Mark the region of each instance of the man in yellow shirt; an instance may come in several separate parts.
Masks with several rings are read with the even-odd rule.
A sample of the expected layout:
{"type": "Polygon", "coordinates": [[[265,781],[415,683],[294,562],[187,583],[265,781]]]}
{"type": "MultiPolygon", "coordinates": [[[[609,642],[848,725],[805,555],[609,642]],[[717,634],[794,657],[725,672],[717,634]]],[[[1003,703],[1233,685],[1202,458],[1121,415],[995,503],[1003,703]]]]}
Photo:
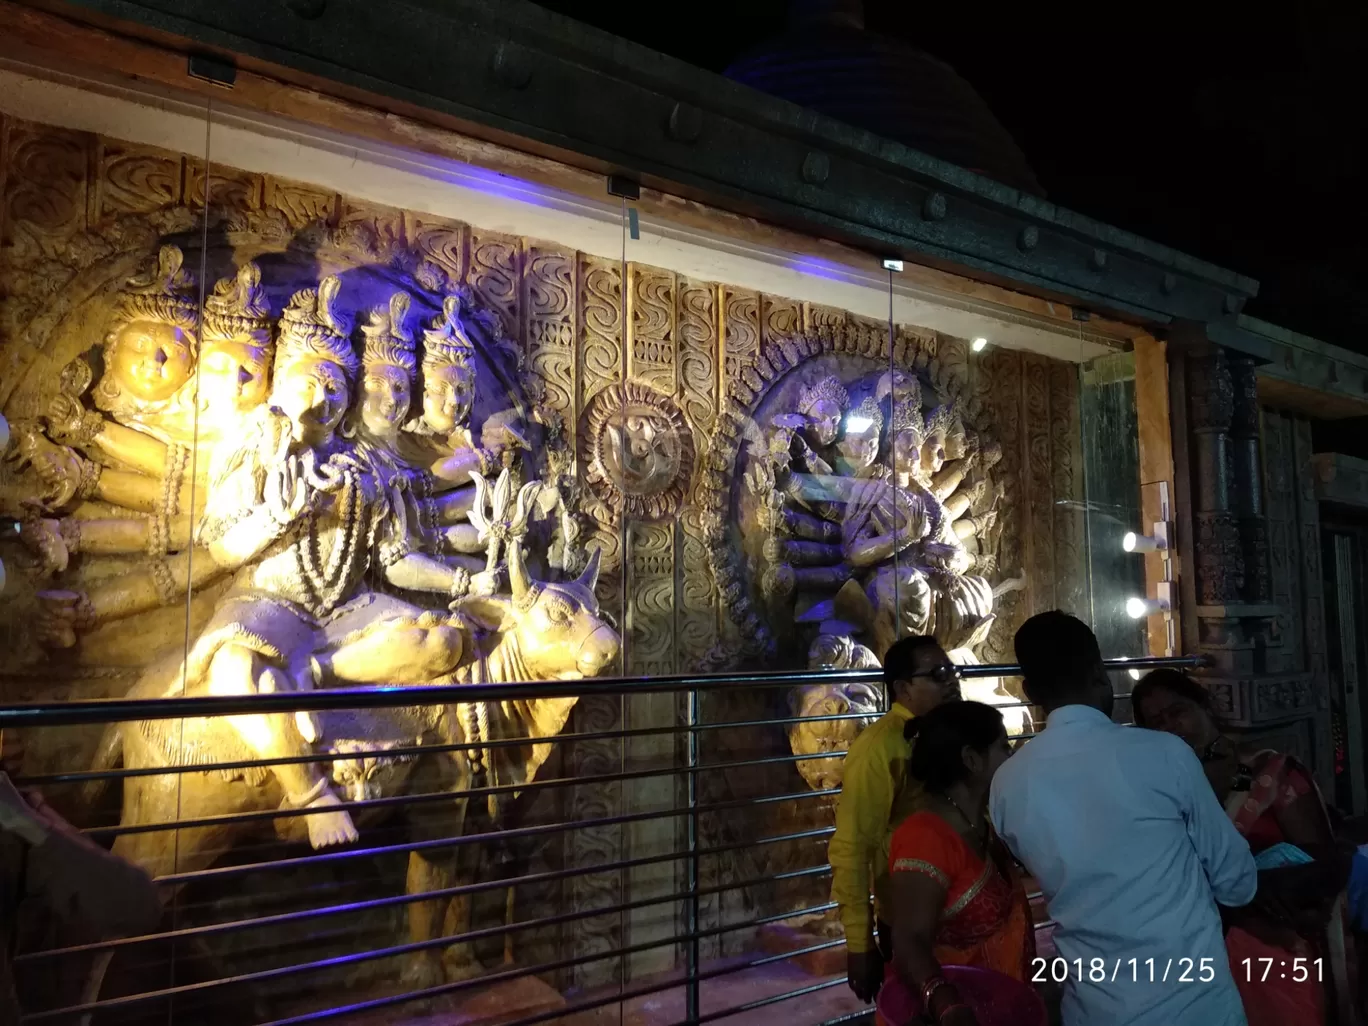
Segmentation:
{"type": "Polygon", "coordinates": [[[884,658],[884,681],[890,703],[889,711],[854,740],[845,759],[842,790],[837,807],[835,832],[829,843],[829,859],[832,869],[832,899],[837,902],[846,938],[849,986],[860,999],[871,1002],[882,984],[884,961],[890,956],[888,927],[881,922],[875,942],[876,911],[888,909],[888,853],[892,832],[915,808],[922,789],[904,773],[911,748],[903,733],[908,720],[960,695],[959,671],[933,637],[913,636],[895,642],[884,658]],[[870,908],[871,885],[875,899],[875,911],[870,908]]]}

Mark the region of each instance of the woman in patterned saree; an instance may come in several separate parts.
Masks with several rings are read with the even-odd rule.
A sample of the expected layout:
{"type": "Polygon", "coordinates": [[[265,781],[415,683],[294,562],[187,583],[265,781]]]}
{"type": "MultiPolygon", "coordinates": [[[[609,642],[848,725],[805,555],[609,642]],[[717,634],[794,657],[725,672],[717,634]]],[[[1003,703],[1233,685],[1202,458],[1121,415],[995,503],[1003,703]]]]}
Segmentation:
{"type": "MultiPolygon", "coordinates": [[[[992,776],[1011,753],[1001,713],[986,704],[965,701],[948,703],[910,721],[905,731],[914,744],[907,771],[923,783],[927,794],[921,810],[904,820],[891,839],[890,856],[893,893],[894,973],[911,995],[919,996],[923,1017],[942,1026],[969,1026],[990,1021],[975,1015],[983,995],[963,992],[947,979],[942,966],[966,966],[1011,978],[1025,986],[1035,945],[1026,891],[1009,854],[991,830],[985,807],[992,776]]],[[[982,972],[973,978],[1008,985],[1007,981],[982,972]]]]}
{"type": "Polygon", "coordinates": [[[1177,670],[1163,669],[1148,673],[1131,692],[1136,725],[1170,732],[1186,740],[1201,758],[1208,779],[1238,831],[1249,843],[1260,869],[1258,896],[1248,908],[1227,912],[1227,948],[1250,1026],[1277,1026],[1294,1022],[1301,1026],[1319,1026],[1327,1021],[1325,986],[1314,964],[1321,952],[1316,945],[1347,878],[1347,859],[1332,848],[1334,839],[1326,807],[1310,772],[1290,755],[1269,750],[1244,752],[1222,734],[1206,688],[1177,670]],[[1271,957],[1273,966],[1293,965],[1295,958],[1312,967],[1303,980],[1293,973],[1254,971],[1252,980],[1243,963],[1258,967],[1271,957]],[[1285,851],[1293,856],[1292,861],[1274,857],[1285,851]]]}

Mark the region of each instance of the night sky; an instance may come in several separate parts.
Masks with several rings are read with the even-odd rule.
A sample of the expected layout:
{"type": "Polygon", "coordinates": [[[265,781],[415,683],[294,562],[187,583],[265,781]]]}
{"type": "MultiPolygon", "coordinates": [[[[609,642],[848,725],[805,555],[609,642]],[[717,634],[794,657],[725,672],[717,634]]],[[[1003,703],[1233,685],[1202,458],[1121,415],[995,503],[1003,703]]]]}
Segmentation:
{"type": "MultiPolygon", "coordinates": [[[[948,62],[976,88],[1022,148],[1052,201],[1260,280],[1260,295],[1247,312],[1327,341],[1368,353],[1368,176],[1364,161],[1368,114],[1368,5],[1337,0],[1306,0],[1296,5],[1210,5],[1202,1],[1077,6],[1015,5],[1011,8],[949,0],[934,4],[911,0],[866,0],[866,28],[905,40],[948,62]]],[[[542,5],[704,68],[720,71],[737,55],[782,28],[786,0],[694,0],[647,12],[638,0],[547,0],[542,5]]]]}

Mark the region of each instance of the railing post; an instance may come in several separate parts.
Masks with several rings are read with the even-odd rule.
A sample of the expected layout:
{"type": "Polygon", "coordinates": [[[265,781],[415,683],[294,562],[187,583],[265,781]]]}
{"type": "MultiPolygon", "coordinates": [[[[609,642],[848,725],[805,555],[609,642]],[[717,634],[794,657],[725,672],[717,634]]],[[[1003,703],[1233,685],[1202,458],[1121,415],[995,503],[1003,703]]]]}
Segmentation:
{"type": "Polygon", "coordinates": [[[697,1023],[700,1012],[700,948],[699,935],[700,922],[699,877],[698,748],[699,744],[700,706],[698,690],[693,688],[688,692],[686,757],[687,763],[687,808],[686,839],[688,856],[686,862],[687,892],[686,933],[688,937],[686,957],[686,1022],[697,1023]]]}

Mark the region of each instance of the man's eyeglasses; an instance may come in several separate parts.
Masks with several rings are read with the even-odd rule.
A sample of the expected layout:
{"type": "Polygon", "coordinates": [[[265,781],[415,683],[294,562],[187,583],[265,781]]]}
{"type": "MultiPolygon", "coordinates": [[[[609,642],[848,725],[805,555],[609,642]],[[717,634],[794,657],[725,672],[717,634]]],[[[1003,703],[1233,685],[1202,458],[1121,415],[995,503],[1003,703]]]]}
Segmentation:
{"type": "Polygon", "coordinates": [[[910,674],[908,679],[929,678],[940,684],[945,684],[963,679],[960,667],[951,663],[946,663],[928,670],[910,674]]]}

